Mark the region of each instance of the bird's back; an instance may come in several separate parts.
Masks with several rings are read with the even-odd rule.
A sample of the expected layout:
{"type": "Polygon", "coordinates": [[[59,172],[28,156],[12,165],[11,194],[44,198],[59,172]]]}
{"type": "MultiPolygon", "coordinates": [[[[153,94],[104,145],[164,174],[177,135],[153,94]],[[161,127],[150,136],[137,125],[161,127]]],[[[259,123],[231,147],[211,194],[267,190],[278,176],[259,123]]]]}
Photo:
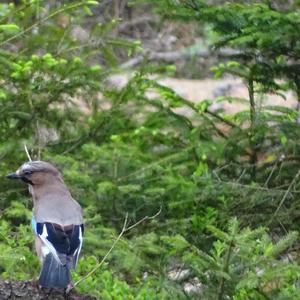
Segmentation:
{"type": "Polygon", "coordinates": [[[45,195],[36,201],[34,208],[34,214],[36,221],[41,223],[48,222],[55,223],[64,226],[73,224],[74,225],[80,225],[83,223],[82,212],[80,205],[73,199],[69,193],[54,193],[56,192],[45,195]]]}

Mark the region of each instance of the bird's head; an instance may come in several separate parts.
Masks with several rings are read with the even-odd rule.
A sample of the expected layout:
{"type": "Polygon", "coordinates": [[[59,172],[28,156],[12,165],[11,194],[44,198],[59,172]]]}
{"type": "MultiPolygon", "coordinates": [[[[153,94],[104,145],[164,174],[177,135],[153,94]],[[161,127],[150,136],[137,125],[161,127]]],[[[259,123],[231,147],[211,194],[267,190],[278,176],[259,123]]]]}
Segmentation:
{"type": "Polygon", "coordinates": [[[20,179],[25,182],[33,186],[37,186],[49,183],[56,179],[61,180],[61,175],[59,171],[56,167],[49,163],[44,161],[31,161],[25,163],[14,173],[7,175],[7,178],[12,179],[20,179]]]}

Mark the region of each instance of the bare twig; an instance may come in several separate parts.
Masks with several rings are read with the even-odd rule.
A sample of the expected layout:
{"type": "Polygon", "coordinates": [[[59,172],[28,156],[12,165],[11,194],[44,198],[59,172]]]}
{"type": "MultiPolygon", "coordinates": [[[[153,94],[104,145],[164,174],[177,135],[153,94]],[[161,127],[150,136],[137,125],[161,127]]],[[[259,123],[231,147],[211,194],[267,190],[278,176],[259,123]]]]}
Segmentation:
{"type": "MultiPolygon", "coordinates": [[[[236,181],[227,181],[221,180],[219,176],[215,176],[217,177],[217,180],[212,179],[214,183],[222,184],[231,186],[240,187],[249,190],[260,191],[271,192],[275,192],[276,190],[276,193],[286,194],[287,192],[287,190],[275,188],[270,188],[259,185],[243,184],[236,181]]],[[[295,190],[291,193],[296,194],[300,194],[300,190],[295,190]]],[[[199,177],[196,179],[201,180],[208,180],[204,177],[199,177]]],[[[289,189],[288,193],[291,192],[289,189]]],[[[216,174],[214,171],[214,175],[216,175],[216,174]]]]}
{"type": "Polygon", "coordinates": [[[125,176],[121,177],[118,178],[117,181],[120,182],[124,181],[126,179],[139,175],[143,174],[146,171],[150,170],[156,166],[160,164],[168,162],[171,160],[181,156],[183,154],[181,153],[186,153],[190,151],[195,147],[193,146],[182,150],[182,151],[178,153],[171,154],[168,156],[154,162],[149,163],[148,165],[129,174],[125,176]]]}
{"type": "Polygon", "coordinates": [[[219,56],[230,57],[241,53],[237,51],[232,49],[225,49],[214,52],[208,49],[200,49],[196,51],[186,51],[186,49],[173,51],[161,52],[155,52],[145,49],[145,55],[139,55],[129,60],[121,65],[121,68],[129,68],[133,67],[142,63],[145,58],[149,61],[163,61],[169,63],[173,63],[177,61],[182,59],[186,59],[190,58],[194,56],[198,56],[204,58],[210,57],[214,55],[219,56]]]}
{"type": "Polygon", "coordinates": [[[250,127],[249,144],[251,149],[250,160],[250,164],[252,165],[251,174],[251,178],[253,182],[254,180],[255,182],[257,169],[256,166],[257,160],[258,162],[257,144],[254,137],[255,137],[256,128],[257,124],[256,125],[257,111],[256,104],[254,96],[254,81],[251,75],[248,81],[249,106],[250,112],[250,127]]]}
{"type": "Polygon", "coordinates": [[[138,221],[134,224],[126,228],[125,232],[126,232],[132,229],[140,224],[145,221],[154,219],[155,218],[160,214],[162,210],[162,206],[161,206],[158,212],[154,215],[149,217],[150,216],[145,216],[145,217],[138,221]]]}
{"type": "Polygon", "coordinates": [[[104,263],[109,255],[115,247],[116,245],[124,234],[126,232],[134,228],[143,222],[147,220],[149,220],[153,219],[159,215],[161,212],[162,208],[161,206],[159,210],[155,215],[151,216],[146,216],[132,225],[128,227],[127,226],[128,218],[128,214],[127,212],[125,218],[124,223],[122,229],[120,233],[108,251],[102,259],[92,270],[79,280],[76,282],[72,288],[67,291],[69,291],[73,288],[78,285],[89,277],[97,271],[104,263]]]}
{"type": "Polygon", "coordinates": [[[124,224],[122,229],[119,235],[112,245],[111,247],[99,263],[87,274],[79,280],[76,283],[75,281],[74,287],[81,283],[81,282],[85,280],[93,274],[102,266],[106,259],[114,248],[123,235],[125,233],[128,219],[128,212],[125,217],[124,224]]]}
{"type": "Polygon", "coordinates": [[[300,175],[300,170],[299,170],[296,175],[293,179],[285,193],[283,197],[276,210],[275,211],[273,216],[275,217],[282,206],[287,197],[291,190],[293,186],[297,180],[300,175]]]}
{"type": "Polygon", "coordinates": [[[274,165],[270,173],[263,186],[266,187],[268,187],[270,181],[274,173],[278,166],[278,163],[281,161],[277,160],[274,165]]]}
{"type": "Polygon", "coordinates": [[[136,26],[147,23],[154,23],[158,22],[158,18],[152,15],[143,15],[139,17],[136,17],[135,19],[124,21],[120,24],[119,23],[118,29],[120,32],[124,32],[131,28],[136,28],[136,26]]]}
{"type": "Polygon", "coordinates": [[[24,144],[24,148],[29,161],[31,162],[32,160],[30,156],[29,152],[25,143],[24,144]]]}
{"type": "Polygon", "coordinates": [[[37,159],[40,160],[41,158],[41,148],[42,150],[41,137],[42,135],[39,124],[39,120],[37,118],[36,122],[36,126],[37,134],[38,144],[37,142],[38,150],[37,159]]]}
{"type": "Polygon", "coordinates": [[[246,168],[245,170],[244,168],[241,174],[237,180],[236,181],[238,184],[246,172],[246,168]]]}
{"type": "MultiPolygon", "coordinates": [[[[280,173],[281,168],[283,164],[284,160],[289,159],[289,157],[286,157],[283,153],[276,161],[266,181],[264,185],[264,187],[268,187],[270,181],[275,171],[275,170],[279,168],[279,170],[278,174],[275,179],[277,179],[280,173]]],[[[278,186],[277,187],[278,189],[278,186]]]]}

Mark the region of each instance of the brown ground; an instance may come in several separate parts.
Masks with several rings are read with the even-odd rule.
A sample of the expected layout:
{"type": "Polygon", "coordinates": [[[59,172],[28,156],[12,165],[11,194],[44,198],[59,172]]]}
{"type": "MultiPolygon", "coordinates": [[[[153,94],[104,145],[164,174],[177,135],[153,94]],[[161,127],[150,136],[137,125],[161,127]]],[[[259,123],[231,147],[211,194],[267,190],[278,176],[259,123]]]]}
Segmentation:
{"type": "Polygon", "coordinates": [[[65,295],[64,291],[44,289],[39,289],[34,281],[18,281],[0,280],[0,300],[7,300],[5,299],[18,300],[49,300],[97,300],[93,296],[83,295],[78,294],[74,289],[67,295],[65,295]]]}

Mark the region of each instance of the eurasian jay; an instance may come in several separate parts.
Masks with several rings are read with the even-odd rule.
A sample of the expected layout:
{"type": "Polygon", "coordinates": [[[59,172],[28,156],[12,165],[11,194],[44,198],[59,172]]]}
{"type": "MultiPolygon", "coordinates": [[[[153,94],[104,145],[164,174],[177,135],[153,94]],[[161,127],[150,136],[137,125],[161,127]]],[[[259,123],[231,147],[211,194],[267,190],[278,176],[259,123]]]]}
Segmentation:
{"type": "Polygon", "coordinates": [[[72,197],[64,182],[61,174],[56,167],[49,163],[44,161],[32,161],[23,164],[16,172],[6,176],[11,179],[20,179],[29,184],[29,190],[32,195],[34,205],[33,212],[32,225],[35,236],[35,245],[37,254],[41,262],[42,266],[39,278],[39,286],[49,288],[65,288],[68,290],[72,286],[71,279],[70,269],[75,268],[77,263],[82,244],[84,230],[83,223],[82,210],[80,206],[72,197]]]}

